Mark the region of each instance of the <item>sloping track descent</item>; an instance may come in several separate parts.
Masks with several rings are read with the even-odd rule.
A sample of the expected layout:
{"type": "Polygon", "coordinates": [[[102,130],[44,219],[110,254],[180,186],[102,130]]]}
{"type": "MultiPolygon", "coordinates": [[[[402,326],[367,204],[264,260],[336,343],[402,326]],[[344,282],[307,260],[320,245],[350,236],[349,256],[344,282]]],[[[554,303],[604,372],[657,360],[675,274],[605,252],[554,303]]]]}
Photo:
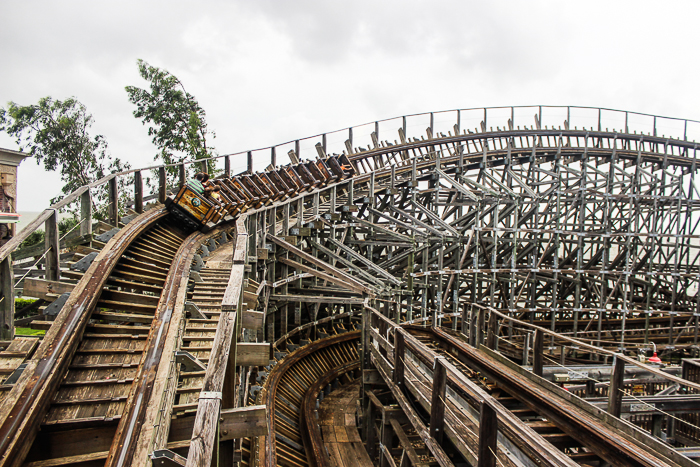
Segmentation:
{"type": "MultiPolygon", "coordinates": [[[[403,117],[396,142],[381,141],[380,131],[392,122],[379,122],[343,133],[342,155],[333,155],[327,134],[271,149],[269,168],[255,173],[259,153],[248,152],[248,173],[231,176],[230,156],[225,156],[224,175],[215,182],[225,191],[209,233],[186,234],[162,207],[145,212],[122,228],[95,258],[0,405],[0,465],[142,465],[157,450],[171,463],[185,465],[196,412],[201,423],[204,406],[212,407],[206,442],[196,450],[231,464],[303,466],[328,463],[322,435],[312,426],[317,398],[340,384],[360,380],[358,419],[370,459],[381,466],[421,464],[417,452],[428,453],[424,461],[450,467],[464,462],[473,465],[696,465],[687,455],[700,431],[693,421],[700,407],[693,397],[700,391],[697,346],[700,335],[700,234],[696,144],[684,137],[699,123],[683,120],[683,139],[659,136],[656,116],[651,131],[634,132],[632,122],[642,116],[623,112],[624,131],[607,130],[601,117],[607,110],[597,108],[598,122],[578,129],[574,115],[582,109],[566,108],[562,126],[546,126],[542,107],[525,123],[519,108],[484,111],[467,130],[468,111],[403,117]],[[173,357],[182,339],[189,278],[194,255],[207,256],[209,242],[231,233],[236,215],[246,228],[230,241],[231,256],[220,269],[232,271],[224,294],[222,277],[214,300],[228,319],[212,322],[207,313],[193,319],[217,327],[217,337],[201,335],[201,343],[221,337],[225,325],[233,346],[219,357],[229,361],[224,394],[214,391],[179,398],[208,367],[204,351],[177,361],[196,370],[180,378],[173,357]],[[578,403],[551,385],[556,366],[587,389],[578,403]],[[653,345],[666,361],[686,358],[682,368],[660,371],[641,362],[653,345]],[[631,412],[629,396],[665,402],[645,419],[631,412]],[[315,162],[301,162],[301,150],[312,144],[315,162]],[[266,406],[266,415],[257,419],[244,407],[266,406]],[[277,163],[277,153],[288,150],[289,166],[277,163]],[[604,413],[596,396],[608,396],[604,413]],[[343,165],[336,174],[328,160],[343,165]],[[548,392],[559,407],[545,402],[548,392]],[[455,116],[445,130],[437,126],[455,116]]],[[[0,250],[2,295],[12,290],[10,248],[0,250]]],[[[60,265],[58,240],[47,236],[46,280],[60,265]]],[[[107,178],[113,226],[118,224],[117,176],[107,178]]],[[[143,211],[144,197],[140,171],[134,171],[134,209],[143,211]]],[[[184,164],[173,188],[177,206],[186,190],[184,164]]],[[[165,169],[160,167],[159,201],[164,202],[169,191],[165,169]]],[[[90,186],[71,198],[90,194],[90,186]]]]}

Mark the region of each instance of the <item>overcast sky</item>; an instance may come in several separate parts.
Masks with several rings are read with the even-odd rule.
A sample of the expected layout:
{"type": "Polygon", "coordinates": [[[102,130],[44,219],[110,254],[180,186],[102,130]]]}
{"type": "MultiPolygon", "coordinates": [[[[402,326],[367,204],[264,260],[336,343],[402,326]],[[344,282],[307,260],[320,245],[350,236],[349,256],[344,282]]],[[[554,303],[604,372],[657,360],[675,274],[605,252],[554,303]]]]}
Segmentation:
{"type": "MultiPolygon", "coordinates": [[[[385,1],[279,0],[178,2],[174,1],[0,1],[0,107],[11,101],[26,106],[47,95],[60,100],[72,95],[85,104],[96,121],[92,131],[107,138],[111,154],[129,161],[135,167],[151,165],[156,151],[140,121],[134,119],[124,85],[148,86],[138,75],[136,60],[141,58],[176,75],[207,112],[209,127],[217,133],[214,145],[221,154],[253,149],[371,121],[413,113],[485,106],[540,104],[599,106],[700,120],[697,49],[700,2],[604,1],[385,1]]],[[[19,210],[42,210],[62,186],[56,173],[44,174],[33,161],[24,161],[19,172],[19,210]]],[[[0,147],[17,149],[15,141],[0,133],[0,147]]]]}

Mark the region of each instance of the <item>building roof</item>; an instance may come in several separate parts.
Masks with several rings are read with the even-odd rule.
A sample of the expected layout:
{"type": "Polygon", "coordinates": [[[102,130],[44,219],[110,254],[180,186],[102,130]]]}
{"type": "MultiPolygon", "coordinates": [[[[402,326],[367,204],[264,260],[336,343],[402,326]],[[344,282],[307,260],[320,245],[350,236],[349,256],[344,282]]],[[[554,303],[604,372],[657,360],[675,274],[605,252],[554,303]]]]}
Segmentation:
{"type": "Polygon", "coordinates": [[[30,154],[18,151],[2,148],[0,148],[0,164],[8,165],[17,166],[26,158],[32,156],[30,154]]]}

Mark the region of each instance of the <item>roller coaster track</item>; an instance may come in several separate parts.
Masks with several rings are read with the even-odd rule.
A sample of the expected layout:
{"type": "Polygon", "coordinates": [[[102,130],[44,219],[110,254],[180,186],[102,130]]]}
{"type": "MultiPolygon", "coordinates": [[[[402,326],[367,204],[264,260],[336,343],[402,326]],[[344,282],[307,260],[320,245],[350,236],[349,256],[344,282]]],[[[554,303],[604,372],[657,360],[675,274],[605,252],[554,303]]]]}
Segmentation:
{"type": "MultiPolygon", "coordinates": [[[[355,175],[348,178],[324,176],[323,167],[300,168],[303,145],[295,141],[288,158],[300,172],[298,185],[284,182],[273,147],[270,168],[255,175],[253,152],[248,153],[248,174],[232,175],[229,155],[218,184],[226,187],[219,225],[207,233],[185,234],[159,204],[145,211],[141,171],[113,175],[79,190],[40,216],[30,229],[46,225],[46,249],[38,254],[17,250],[24,232],[0,249],[0,315],[7,324],[15,285],[40,292],[47,302],[70,292],[51,322],[47,310],[32,325],[49,330],[39,345],[18,338],[0,352],[0,374],[9,376],[0,390],[0,466],[110,465],[202,465],[210,463],[301,467],[339,465],[341,439],[315,422],[328,414],[322,399],[340,388],[360,400],[356,417],[367,455],[356,457],[359,465],[557,465],[694,465],[692,447],[700,445],[700,364],[695,361],[700,327],[700,245],[696,142],[657,135],[656,122],[652,134],[594,128],[544,127],[541,110],[533,126],[518,126],[514,114],[494,130],[483,119],[476,130],[466,130],[460,117],[445,135],[436,128],[432,113],[424,136],[409,135],[405,117],[396,142],[380,141],[378,121],[362,149],[352,128],[342,150],[355,175]],[[92,236],[91,191],[107,187],[109,224],[119,227],[118,178],[133,176],[135,213],[109,241],[92,236]],[[55,235],[56,210],[79,199],[85,209],[76,242],[89,241],[70,261],[90,264],[82,274],[60,255],[71,244],[55,235]],[[659,369],[638,361],[654,344],[666,361],[685,359],[682,367],[659,369]]],[[[179,180],[168,180],[165,168],[159,168],[158,201],[185,183],[183,164],[179,180]]],[[[325,134],[315,145],[317,164],[333,156],[325,134]]]]}

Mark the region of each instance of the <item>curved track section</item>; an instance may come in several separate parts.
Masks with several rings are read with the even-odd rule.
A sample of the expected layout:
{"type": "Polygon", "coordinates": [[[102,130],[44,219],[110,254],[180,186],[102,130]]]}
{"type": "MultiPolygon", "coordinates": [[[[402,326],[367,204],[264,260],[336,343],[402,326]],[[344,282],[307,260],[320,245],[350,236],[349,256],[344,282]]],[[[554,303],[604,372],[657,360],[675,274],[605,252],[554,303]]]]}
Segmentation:
{"type": "MultiPolygon", "coordinates": [[[[95,259],[85,275],[77,285],[42,344],[0,409],[3,417],[0,427],[0,451],[3,455],[0,465],[21,465],[43,420],[64,426],[97,418],[107,419],[117,417],[123,406],[123,389],[129,385],[107,377],[114,368],[109,365],[116,355],[120,372],[124,371],[123,379],[129,380],[130,367],[137,364],[143,344],[143,332],[126,335],[101,335],[99,323],[96,329],[90,327],[91,314],[96,307],[124,308],[119,304],[125,303],[125,296],[133,293],[107,289],[101,291],[112,277],[118,283],[133,281],[125,278],[134,267],[131,258],[122,255],[161,219],[166,215],[165,210],[145,213],[112,238],[107,246],[95,259]],[[87,387],[106,388],[102,397],[93,394],[87,387]],[[67,371],[71,379],[64,379],[67,371]]],[[[141,274],[141,280],[134,282],[133,289],[146,290],[158,290],[157,284],[165,277],[157,274],[141,274]]],[[[141,316],[148,313],[145,309],[152,309],[154,303],[132,303],[131,312],[136,308],[141,310],[141,316]]]]}
{"type": "Polygon", "coordinates": [[[275,433],[267,438],[261,445],[260,459],[261,465],[272,466],[299,467],[314,465],[307,455],[307,448],[316,453],[321,449],[316,443],[312,448],[304,445],[303,434],[307,428],[311,412],[307,407],[311,404],[315,405],[316,398],[320,389],[334,379],[356,370],[359,366],[359,355],[357,349],[360,331],[351,331],[342,334],[318,340],[298,349],[281,360],[272,370],[268,376],[260,396],[263,403],[269,407],[268,416],[269,433],[275,433]]]}

